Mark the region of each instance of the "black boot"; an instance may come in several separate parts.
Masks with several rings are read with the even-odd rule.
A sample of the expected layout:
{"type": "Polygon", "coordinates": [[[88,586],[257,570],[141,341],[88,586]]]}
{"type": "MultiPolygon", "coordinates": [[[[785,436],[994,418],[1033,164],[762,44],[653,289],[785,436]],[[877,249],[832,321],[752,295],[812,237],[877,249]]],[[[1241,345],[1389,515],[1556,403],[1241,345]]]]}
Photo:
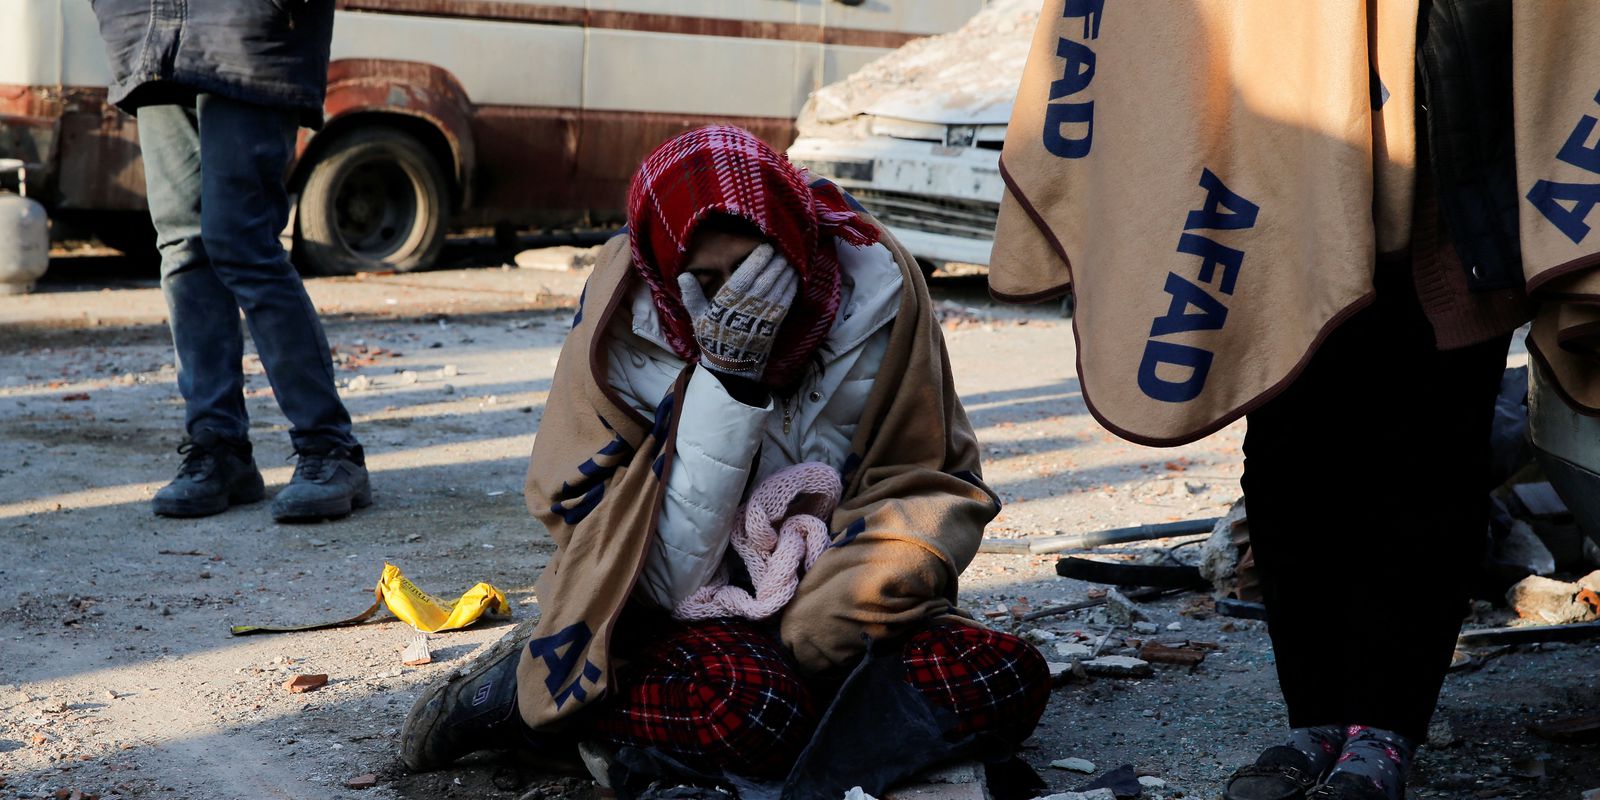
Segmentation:
{"type": "Polygon", "coordinates": [[[272,502],[272,516],[277,521],[312,521],[347,516],[352,510],[372,505],[372,494],[362,446],[320,443],[297,448],[298,462],[290,483],[272,502]]]}
{"type": "Polygon", "coordinates": [[[183,518],[208,516],[223,512],[231,505],[257,502],[264,497],[264,483],[253,459],[252,448],[248,441],[228,441],[209,429],[202,429],[183,442],[177,450],[186,457],[173,481],[158,491],[152,501],[152,510],[157,515],[183,518]]]}
{"type": "Polygon", "coordinates": [[[454,671],[425,690],[412,707],[400,734],[401,758],[409,769],[418,772],[440,768],[462,756],[476,751],[518,749],[533,744],[533,733],[523,721],[518,711],[516,673],[522,646],[531,636],[537,619],[522,622],[464,670],[454,671]]]}
{"type": "Polygon", "coordinates": [[[1305,800],[1308,790],[1315,785],[1319,776],[1311,773],[1312,765],[1304,754],[1292,747],[1274,746],[1263,751],[1255,763],[1238,769],[1229,779],[1223,796],[1224,800],[1305,800]]]}

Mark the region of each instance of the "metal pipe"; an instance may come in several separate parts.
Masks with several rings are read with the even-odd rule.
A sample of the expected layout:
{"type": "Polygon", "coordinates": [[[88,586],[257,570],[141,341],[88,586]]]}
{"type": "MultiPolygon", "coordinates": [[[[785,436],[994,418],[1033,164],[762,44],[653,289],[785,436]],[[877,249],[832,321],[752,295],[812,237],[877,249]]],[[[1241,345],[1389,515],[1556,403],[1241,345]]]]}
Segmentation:
{"type": "Polygon", "coordinates": [[[979,553],[1046,554],[1069,550],[1209,533],[1222,518],[1208,518],[1112,529],[1095,532],[1013,540],[1009,539],[984,539],[980,545],[979,553]]]}

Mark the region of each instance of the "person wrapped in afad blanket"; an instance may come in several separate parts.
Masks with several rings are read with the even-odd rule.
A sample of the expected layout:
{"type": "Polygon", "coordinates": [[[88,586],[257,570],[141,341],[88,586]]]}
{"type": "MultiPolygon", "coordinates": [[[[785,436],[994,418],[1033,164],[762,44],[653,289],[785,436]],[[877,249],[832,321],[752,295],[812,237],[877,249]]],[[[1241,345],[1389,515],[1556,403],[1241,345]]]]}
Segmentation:
{"type": "Polygon", "coordinates": [[[829,738],[822,719],[875,719],[872,708],[838,709],[841,688],[906,720],[884,719],[868,775],[834,777],[846,788],[902,777],[923,755],[895,750],[897,734],[921,719],[942,743],[928,752],[989,757],[1010,752],[1032,732],[1047,703],[1051,678],[1042,655],[1016,636],[987,629],[956,610],[958,579],[1001,505],[981,477],[978,442],[956,393],[942,335],[916,261],[835,186],[809,177],[744,129],[718,126],[682,133],[649,156],[631,183],[627,231],[605,246],[575,314],[538,432],[527,479],[527,503],[558,546],[536,587],[541,612],[462,674],[432,687],[417,701],[402,736],[403,758],[414,771],[439,767],[470,751],[526,743],[540,749],[586,740],[700,773],[777,780],[791,773],[807,744],[829,738]]]}

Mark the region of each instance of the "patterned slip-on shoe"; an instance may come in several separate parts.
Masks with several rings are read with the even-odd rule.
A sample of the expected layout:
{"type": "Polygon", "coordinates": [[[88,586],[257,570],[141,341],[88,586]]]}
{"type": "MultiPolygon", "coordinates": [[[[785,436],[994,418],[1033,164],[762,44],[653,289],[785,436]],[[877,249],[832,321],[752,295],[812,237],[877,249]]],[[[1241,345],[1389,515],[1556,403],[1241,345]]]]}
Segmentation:
{"type": "Polygon", "coordinates": [[[1318,776],[1311,773],[1311,763],[1302,752],[1287,746],[1273,746],[1263,751],[1255,763],[1240,768],[1229,778],[1223,796],[1223,800],[1306,800],[1308,791],[1316,784],[1318,776]]]}

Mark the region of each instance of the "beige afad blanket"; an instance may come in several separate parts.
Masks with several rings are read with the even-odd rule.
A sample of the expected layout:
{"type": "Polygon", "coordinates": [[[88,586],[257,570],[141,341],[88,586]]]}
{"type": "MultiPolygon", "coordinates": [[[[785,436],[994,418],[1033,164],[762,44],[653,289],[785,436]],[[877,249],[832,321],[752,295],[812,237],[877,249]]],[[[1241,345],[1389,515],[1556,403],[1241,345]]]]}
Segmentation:
{"type": "MultiPolygon", "coordinates": [[[[1000,162],[1006,185],[990,272],[990,289],[1000,299],[1024,302],[1075,293],[1079,382],[1090,410],[1103,425],[1131,441],[1163,447],[1200,439],[1256,408],[1294,380],[1326,335],[1371,301],[1377,254],[1403,251],[1409,242],[1416,171],[1416,0],[1289,4],[1270,0],[1045,0],[1000,162]]],[[[1570,239],[1552,217],[1576,232],[1600,197],[1592,118],[1600,114],[1600,50],[1591,12],[1578,26],[1577,2],[1516,4],[1518,167],[1532,193],[1536,175],[1553,183],[1522,207],[1522,246],[1531,288],[1583,285],[1572,300],[1598,296],[1589,278],[1600,234],[1570,239]],[[1588,137],[1563,151],[1570,136],[1588,137]]],[[[1600,401],[1600,386],[1571,344],[1552,356],[1549,345],[1539,347],[1569,392],[1600,401]]],[[[1571,336],[1589,317],[1581,305],[1547,303],[1539,325],[1571,336]]]]}
{"type": "Polygon", "coordinates": [[[1570,407],[1589,415],[1600,415],[1600,230],[1600,168],[1600,3],[1589,0],[1513,4],[1515,118],[1518,189],[1523,198],[1519,215],[1524,270],[1529,293],[1539,304],[1527,345],[1535,362],[1570,407]]]}

